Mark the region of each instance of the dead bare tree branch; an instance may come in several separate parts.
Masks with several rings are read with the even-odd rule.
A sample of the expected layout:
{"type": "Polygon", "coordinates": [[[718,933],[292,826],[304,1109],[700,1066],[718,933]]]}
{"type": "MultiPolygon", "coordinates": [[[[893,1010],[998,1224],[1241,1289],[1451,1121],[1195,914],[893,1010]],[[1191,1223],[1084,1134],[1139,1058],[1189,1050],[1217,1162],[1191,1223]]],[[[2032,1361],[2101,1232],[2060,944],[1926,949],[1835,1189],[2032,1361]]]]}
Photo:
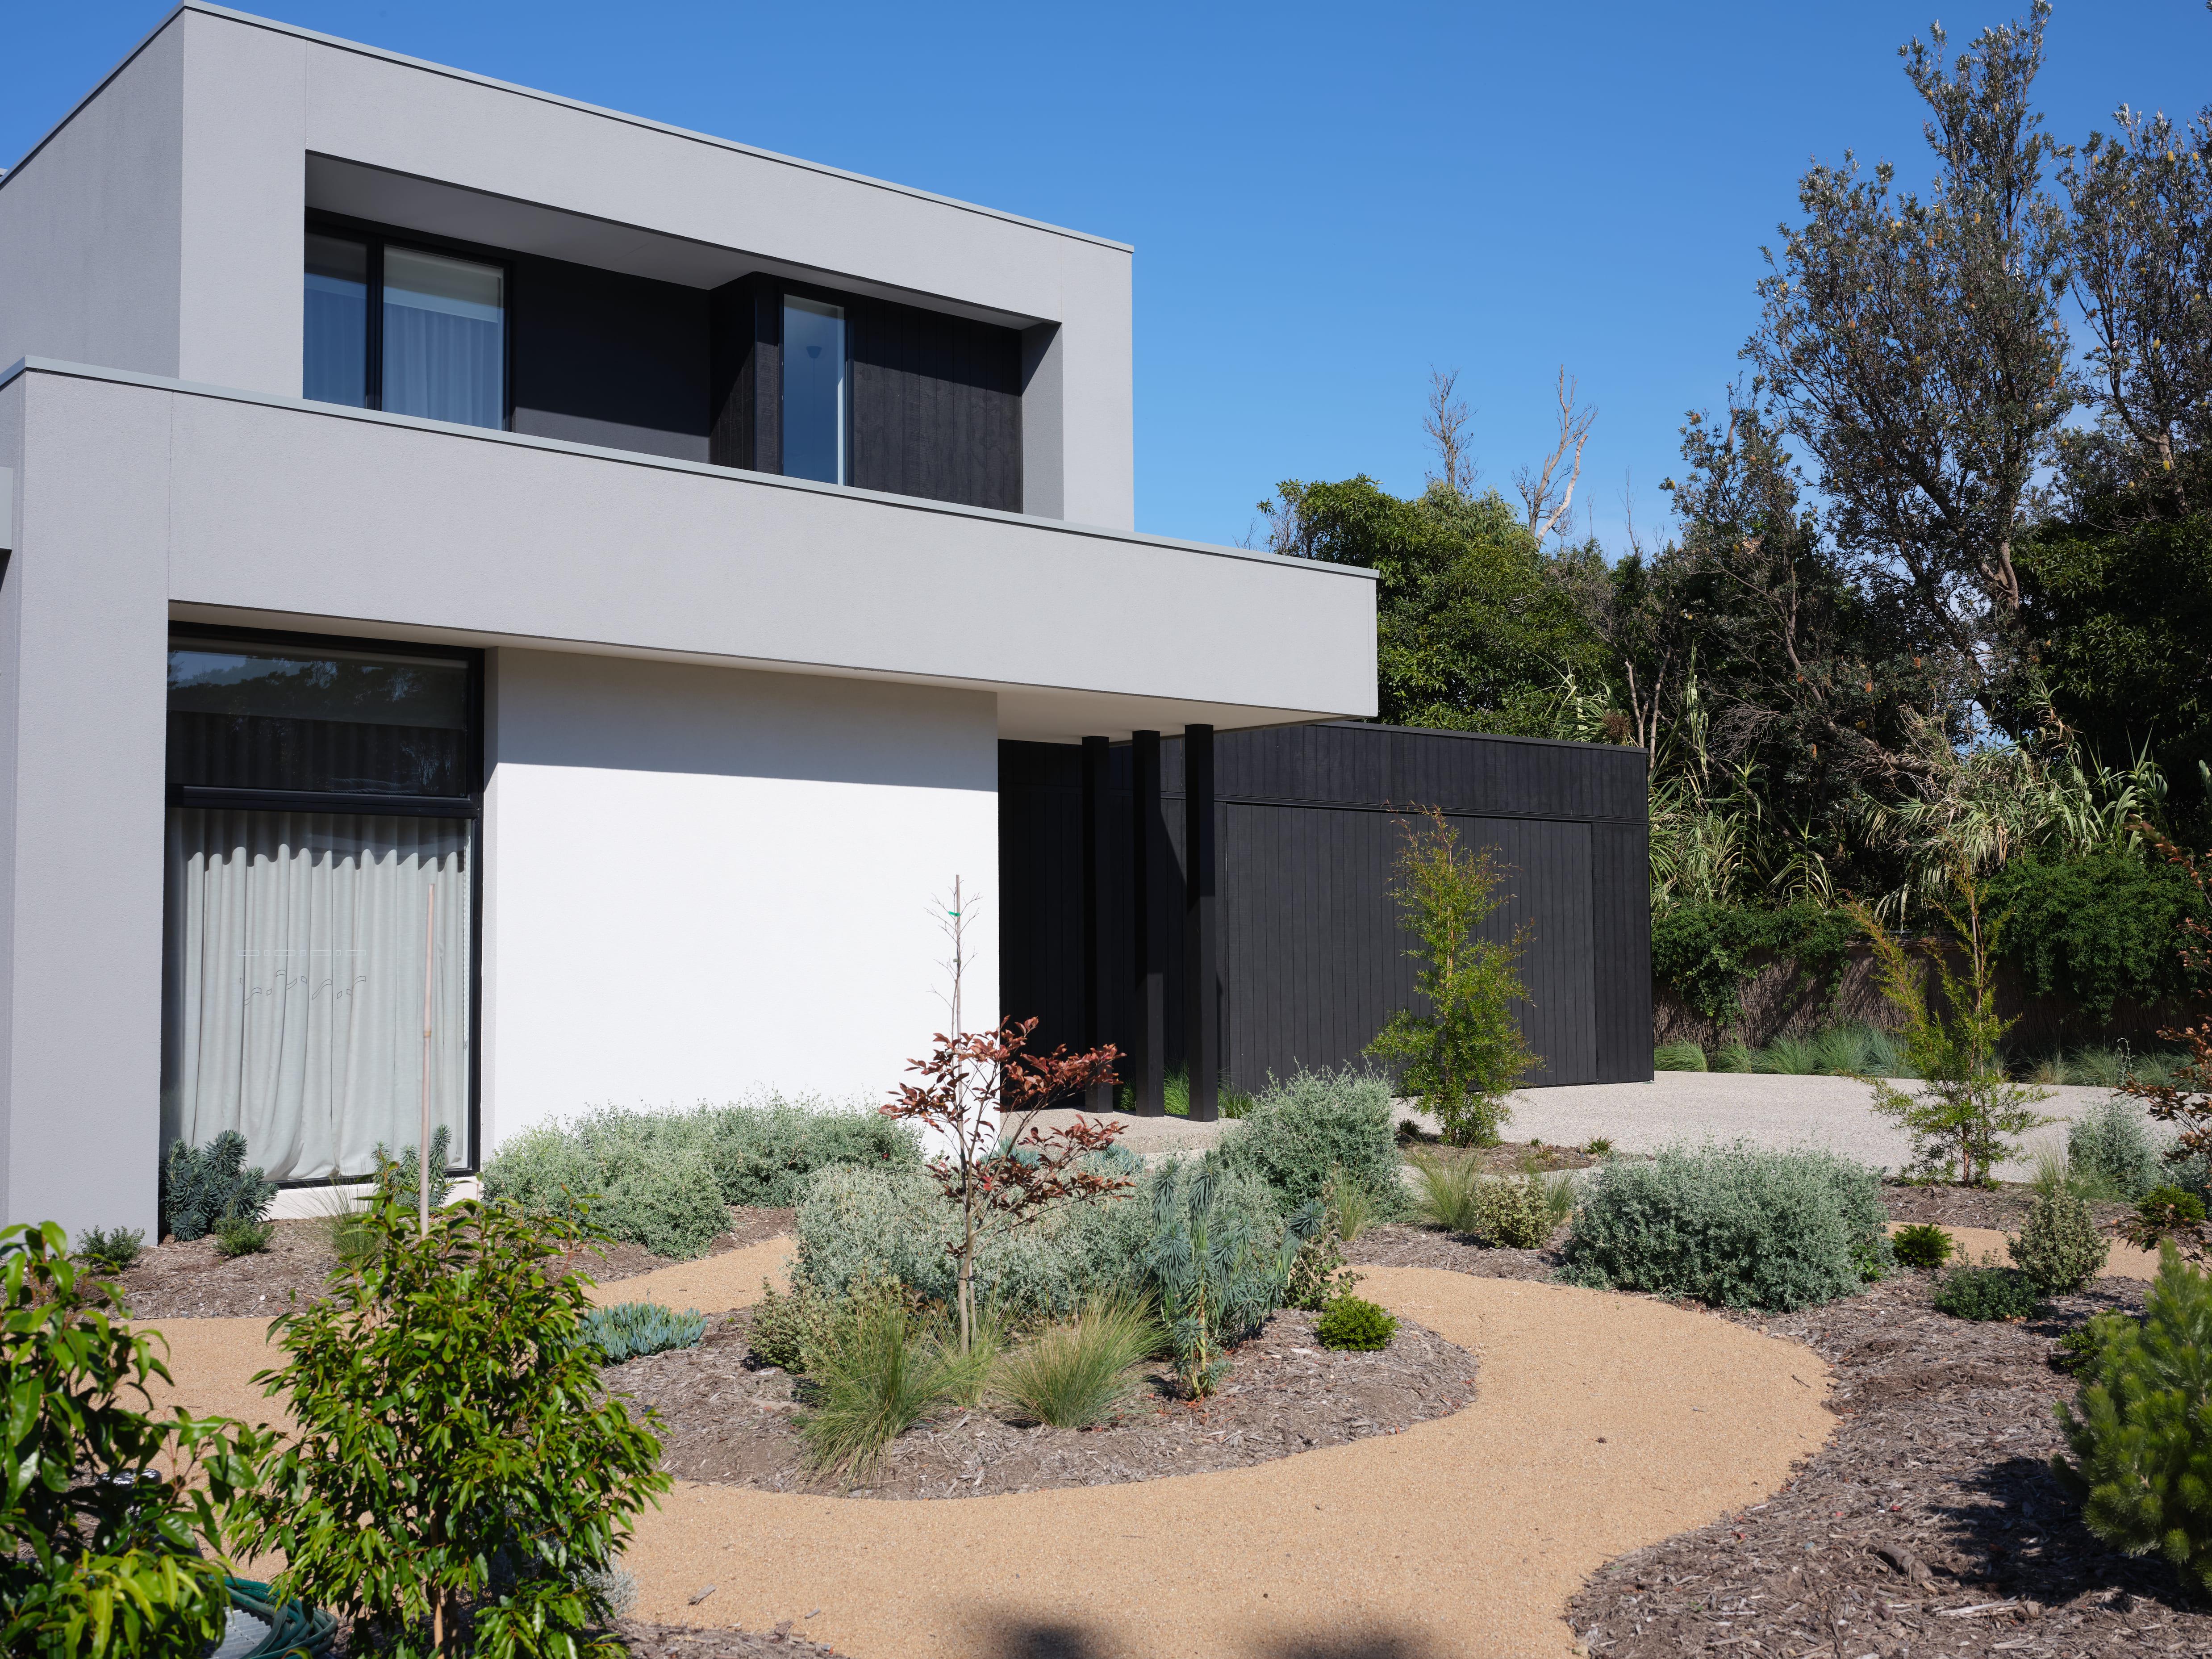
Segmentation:
{"type": "Polygon", "coordinates": [[[1538,471],[1524,466],[1516,471],[1514,482],[1523,502],[1530,532],[1539,544],[1564,520],[1571,508],[1589,430],[1599,411],[1594,407],[1578,412],[1575,406],[1577,382],[1569,377],[1562,365],[1558,383],[1560,422],[1559,442],[1538,471]],[[1573,456],[1564,480],[1557,476],[1571,449],[1573,456]]]}
{"type": "Polygon", "coordinates": [[[1424,430],[1437,450],[1442,470],[1427,474],[1428,483],[1442,484],[1455,495],[1469,496],[1479,470],[1467,452],[1467,428],[1474,413],[1463,401],[1455,401],[1453,397],[1459,370],[1443,371],[1431,368],[1430,395],[1423,423],[1424,430]]]}

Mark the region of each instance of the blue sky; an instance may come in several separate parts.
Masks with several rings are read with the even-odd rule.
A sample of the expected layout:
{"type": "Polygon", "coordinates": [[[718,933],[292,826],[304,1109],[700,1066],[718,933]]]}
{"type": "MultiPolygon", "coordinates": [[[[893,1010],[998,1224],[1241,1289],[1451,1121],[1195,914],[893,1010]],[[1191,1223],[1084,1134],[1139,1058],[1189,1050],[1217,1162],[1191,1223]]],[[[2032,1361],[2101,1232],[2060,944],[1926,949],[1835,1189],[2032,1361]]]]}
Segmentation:
{"type": "MultiPolygon", "coordinates": [[[[1661,529],[1682,411],[1717,400],[1751,321],[1760,257],[1809,157],[1891,157],[1910,178],[1923,168],[1919,115],[1894,49],[1929,21],[1927,3],[1645,4],[940,6],[542,0],[271,0],[254,9],[303,26],[1132,242],[1136,246],[1138,520],[1144,530],[1224,542],[1244,535],[1277,479],[1370,474],[1400,492],[1418,489],[1428,459],[1419,422],[1431,365],[1460,369],[1484,482],[1500,486],[1549,445],[1553,375],[1563,362],[1601,410],[1583,477],[1592,529],[1618,550],[1629,479],[1639,530],[1661,529]]],[[[2041,98],[2055,135],[2076,139],[2123,101],[2188,113],[2212,97],[2212,20],[2198,0],[2059,0],[2041,98]]],[[[11,94],[0,106],[0,161],[12,162],[167,11],[164,4],[0,0],[11,94]]],[[[1954,46],[2014,10],[1992,3],[1945,14],[1954,46]]]]}

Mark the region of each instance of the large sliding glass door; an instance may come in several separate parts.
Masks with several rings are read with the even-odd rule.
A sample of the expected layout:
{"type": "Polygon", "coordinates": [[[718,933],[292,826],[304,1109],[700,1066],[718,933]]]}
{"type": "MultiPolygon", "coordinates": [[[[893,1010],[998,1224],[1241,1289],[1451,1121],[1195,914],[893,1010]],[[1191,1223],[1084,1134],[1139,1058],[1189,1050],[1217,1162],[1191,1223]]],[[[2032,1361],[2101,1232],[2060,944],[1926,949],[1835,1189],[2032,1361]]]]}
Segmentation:
{"type": "Polygon", "coordinates": [[[417,1139],[425,1069],[426,972],[431,1115],[452,1132],[452,1164],[472,1168],[479,665],[473,653],[398,651],[264,635],[233,637],[178,631],[170,659],[162,1137],[201,1145],[227,1128],[244,1133],[251,1158],[279,1181],[365,1174],[380,1142],[394,1151],[417,1139]]]}

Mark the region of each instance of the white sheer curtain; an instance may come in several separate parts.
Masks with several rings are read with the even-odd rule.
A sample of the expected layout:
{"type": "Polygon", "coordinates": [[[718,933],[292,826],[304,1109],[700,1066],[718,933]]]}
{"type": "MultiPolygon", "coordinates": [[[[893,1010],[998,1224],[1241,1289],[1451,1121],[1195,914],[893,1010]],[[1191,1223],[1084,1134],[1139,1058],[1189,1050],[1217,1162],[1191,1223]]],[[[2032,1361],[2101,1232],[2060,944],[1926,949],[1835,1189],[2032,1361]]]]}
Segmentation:
{"type": "Polygon", "coordinates": [[[163,1139],[203,1145],[226,1128],[244,1133],[250,1159],[280,1181],[366,1173],[380,1140],[395,1152],[419,1139],[426,890],[436,884],[432,1064],[432,1122],[450,1126],[453,1161],[465,1161],[469,1057],[471,824],[465,821],[393,816],[173,808],[167,829],[163,1139]]]}

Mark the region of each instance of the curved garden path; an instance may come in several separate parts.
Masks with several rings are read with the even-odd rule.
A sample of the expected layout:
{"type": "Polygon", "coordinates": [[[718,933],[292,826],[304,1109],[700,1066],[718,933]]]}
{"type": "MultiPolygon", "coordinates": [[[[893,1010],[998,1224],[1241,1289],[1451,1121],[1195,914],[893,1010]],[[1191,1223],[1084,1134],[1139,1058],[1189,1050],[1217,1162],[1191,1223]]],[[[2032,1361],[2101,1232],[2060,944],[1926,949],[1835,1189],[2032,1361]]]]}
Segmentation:
{"type": "MultiPolygon", "coordinates": [[[[1571,1651],[1566,1601],[1603,1561],[1765,1498],[1828,1434],[1827,1372],[1808,1350],[1710,1316],[1641,1298],[1421,1268],[1370,1268],[1362,1291],[1480,1356],[1477,1400],[1462,1412],[1403,1431],[1248,1468],[1161,1480],[950,1501],[896,1504],[682,1484],[642,1518],[623,1564],[640,1583],[639,1617],[660,1623],[769,1630],[788,1620],[794,1632],[869,1659],[1118,1659],[1185,1654],[1214,1659],[1504,1659],[1571,1651]]],[[[158,1321],[171,1346],[176,1398],[197,1410],[266,1419],[270,1404],[246,1379],[273,1358],[256,1318],[158,1321]]],[[[654,1299],[709,1312],[750,1304],[790,1249],[776,1240],[604,1286],[600,1300],[654,1299]]]]}
{"type": "Polygon", "coordinates": [[[1480,1355],[1477,1400],[1460,1413],[1392,1435],[1238,1469],[1158,1481],[902,1504],[683,1484],[641,1522],[624,1562],[641,1587],[638,1616],[661,1623],[792,1629],[864,1659],[1217,1656],[1220,1659],[1412,1659],[1569,1653],[1574,1640],[1563,1616],[1567,1599],[1602,1561],[1765,1498],[1828,1434],[1827,1373],[1808,1350],[1716,1318],[1639,1298],[1419,1268],[1371,1268],[1362,1291],[1480,1355]]]}

